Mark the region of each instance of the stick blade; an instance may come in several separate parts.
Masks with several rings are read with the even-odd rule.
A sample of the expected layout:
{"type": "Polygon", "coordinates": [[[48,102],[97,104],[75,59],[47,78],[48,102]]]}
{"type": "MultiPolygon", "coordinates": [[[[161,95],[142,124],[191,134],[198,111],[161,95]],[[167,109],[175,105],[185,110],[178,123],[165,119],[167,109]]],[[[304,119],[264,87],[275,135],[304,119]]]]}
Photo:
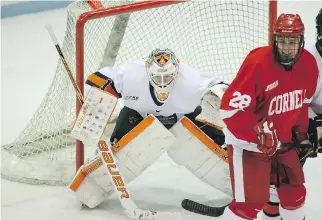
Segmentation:
{"type": "Polygon", "coordinates": [[[202,204],[199,203],[189,199],[184,199],[182,202],[182,206],[185,210],[198,214],[204,215],[206,216],[217,217],[221,216],[224,212],[225,208],[230,204],[224,206],[218,207],[214,207],[202,204]]]}

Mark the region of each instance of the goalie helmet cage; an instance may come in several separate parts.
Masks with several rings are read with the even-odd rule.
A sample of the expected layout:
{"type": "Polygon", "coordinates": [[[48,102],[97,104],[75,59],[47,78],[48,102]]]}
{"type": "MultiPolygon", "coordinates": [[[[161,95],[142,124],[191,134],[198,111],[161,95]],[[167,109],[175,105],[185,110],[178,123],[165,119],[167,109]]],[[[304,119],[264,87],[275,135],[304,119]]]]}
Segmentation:
{"type": "MultiPolygon", "coordinates": [[[[65,35],[62,50],[67,61],[82,92],[86,89],[83,82],[89,74],[104,66],[115,66],[142,58],[147,57],[152,50],[158,47],[167,47],[173,50],[179,59],[190,65],[207,73],[216,75],[229,82],[237,72],[243,60],[251,49],[271,43],[272,28],[277,16],[277,1],[210,0],[206,1],[97,1],[89,3],[85,1],[74,1],[67,8],[67,19],[65,35]]],[[[69,136],[74,121],[81,106],[77,101],[75,92],[61,61],[59,61],[53,81],[40,106],[28,124],[13,143],[2,146],[1,150],[2,164],[1,169],[2,177],[16,181],[35,184],[64,185],[69,184],[75,173],[75,163],[77,168],[83,163],[84,159],[94,154],[95,146],[84,146],[69,136]]],[[[106,137],[114,126],[108,126],[106,137]]]]}

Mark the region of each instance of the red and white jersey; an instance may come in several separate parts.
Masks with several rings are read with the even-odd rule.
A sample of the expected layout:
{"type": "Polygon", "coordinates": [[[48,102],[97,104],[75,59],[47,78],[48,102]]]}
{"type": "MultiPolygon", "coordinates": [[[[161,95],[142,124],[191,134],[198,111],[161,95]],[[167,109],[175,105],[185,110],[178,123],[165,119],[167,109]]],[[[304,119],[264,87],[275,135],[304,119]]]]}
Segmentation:
{"type": "Polygon", "coordinates": [[[157,116],[169,116],[176,114],[179,119],[185,114],[193,112],[197,106],[201,104],[202,95],[206,88],[216,82],[220,82],[212,75],[205,74],[181,62],[179,64],[178,76],[177,77],[171,92],[166,102],[161,105],[157,105],[154,101],[151,95],[149,80],[144,60],[139,60],[127,65],[123,65],[118,67],[106,67],[99,70],[98,72],[104,75],[112,80],[118,93],[122,95],[124,105],[139,112],[143,118],[150,114],[157,116]]]}
{"type": "Polygon", "coordinates": [[[314,113],[317,114],[322,114],[322,53],[321,53],[317,50],[317,46],[319,46],[315,43],[306,43],[306,49],[315,57],[319,70],[319,79],[318,81],[316,90],[311,103],[311,107],[314,113]]]}
{"type": "Polygon", "coordinates": [[[275,60],[271,46],[257,48],[251,51],[242,64],[237,75],[224,94],[220,109],[220,114],[227,127],[223,130],[226,136],[226,144],[230,144],[252,151],[260,152],[257,148],[257,136],[253,128],[262,118],[266,118],[269,123],[272,122],[276,130],[279,141],[286,143],[290,143],[292,136],[292,130],[302,133],[306,133],[308,126],[308,108],[313,96],[316,87],[318,75],[318,68],[315,59],[308,51],[304,50],[302,56],[294,65],[292,71],[287,71],[275,60]]]}

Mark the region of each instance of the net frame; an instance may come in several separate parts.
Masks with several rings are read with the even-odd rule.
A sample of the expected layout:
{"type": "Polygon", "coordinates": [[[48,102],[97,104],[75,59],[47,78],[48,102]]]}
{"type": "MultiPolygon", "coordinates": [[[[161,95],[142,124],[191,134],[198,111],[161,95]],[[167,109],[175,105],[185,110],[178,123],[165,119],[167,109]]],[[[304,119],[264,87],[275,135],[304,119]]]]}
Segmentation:
{"type": "MultiPolygon", "coordinates": [[[[91,6],[98,9],[93,11],[87,12],[81,15],[78,20],[76,26],[76,80],[79,87],[83,95],[84,93],[84,34],[85,26],[88,21],[101,18],[145,10],[153,8],[162,7],[175,4],[183,4],[189,1],[176,0],[168,1],[159,1],[146,1],[108,8],[100,8],[103,6],[100,4],[94,4],[91,6]]],[[[277,18],[277,0],[269,0],[269,22],[268,33],[269,45],[272,45],[273,25],[277,18]]],[[[84,146],[82,142],[77,140],[76,143],[76,171],[84,162],[84,146]]],[[[76,113],[77,115],[83,105],[78,101],[76,101],[76,113]]]]}

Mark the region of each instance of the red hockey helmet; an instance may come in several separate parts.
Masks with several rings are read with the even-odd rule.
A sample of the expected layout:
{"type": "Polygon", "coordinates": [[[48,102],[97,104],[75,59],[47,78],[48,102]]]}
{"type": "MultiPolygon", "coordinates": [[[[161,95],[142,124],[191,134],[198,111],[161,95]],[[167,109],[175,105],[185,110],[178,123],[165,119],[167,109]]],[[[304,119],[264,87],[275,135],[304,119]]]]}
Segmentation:
{"type": "Polygon", "coordinates": [[[278,18],[274,26],[273,43],[274,43],[273,48],[274,55],[277,61],[287,70],[291,70],[293,65],[298,61],[301,56],[303,52],[304,44],[304,30],[305,30],[303,22],[298,14],[281,14],[278,18]]]}
{"type": "Polygon", "coordinates": [[[304,29],[305,31],[304,25],[299,15],[297,14],[281,14],[278,18],[274,26],[274,34],[281,36],[285,36],[286,37],[291,36],[295,36],[304,35],[304,29]]]}

